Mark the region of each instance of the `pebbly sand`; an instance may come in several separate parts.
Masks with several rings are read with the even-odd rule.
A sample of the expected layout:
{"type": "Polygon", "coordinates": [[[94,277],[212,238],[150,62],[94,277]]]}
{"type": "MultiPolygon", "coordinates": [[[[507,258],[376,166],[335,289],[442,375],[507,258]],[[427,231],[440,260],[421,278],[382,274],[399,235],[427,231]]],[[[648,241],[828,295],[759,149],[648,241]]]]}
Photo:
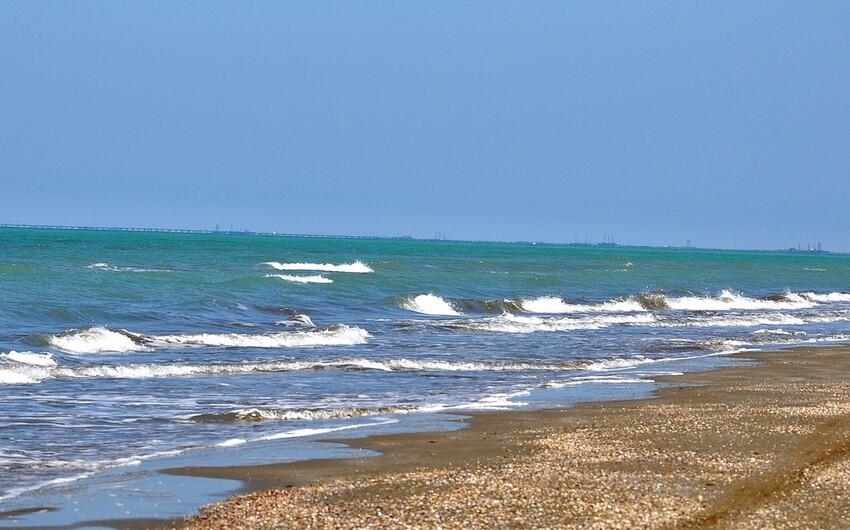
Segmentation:
{"type": "Polygon", "coordinates": [[[846,528],[850,522],[850,347],[804,348],[784,352],[745,354],[764,363],[668,378],[675,386],[660,391],[656,399],[588,404],[564,410],[476,414],[469,428],[454,432],[389,435],[347,442],[383,453],[380,457],[312,461],[249,467],[178,469],[173,473],[244,479],[252,492],[203,509],[201,514],[173,524],[180,528],[539,528],[846,528]]]}

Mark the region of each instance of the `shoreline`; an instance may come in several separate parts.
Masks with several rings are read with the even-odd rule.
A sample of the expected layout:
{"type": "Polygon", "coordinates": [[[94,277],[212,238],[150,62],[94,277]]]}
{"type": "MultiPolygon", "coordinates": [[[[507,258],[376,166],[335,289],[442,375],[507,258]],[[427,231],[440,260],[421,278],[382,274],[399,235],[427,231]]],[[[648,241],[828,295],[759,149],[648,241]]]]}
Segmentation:
{"type": "Polygon", "coordinates": [[[405,527],[582,526],[600,528],[617,526],[672,527],[840,527],[850,506],[850,415],[850,346],[802,347],[785,351],[736,353],[736,357],[761,362],[658,379],[670,385],[647,399],[586,403],[563,409],[475,413],[468,417],[469,428],[446,432],[381,435],[342,442],[352,447],[381,452],[381,456],[228,467],[198,467],[167,470],[173,474],[243,480],[246,493],[203,508],[201,514],[171,521],[168,526],[181,528],[348,527],[405,527]]]}

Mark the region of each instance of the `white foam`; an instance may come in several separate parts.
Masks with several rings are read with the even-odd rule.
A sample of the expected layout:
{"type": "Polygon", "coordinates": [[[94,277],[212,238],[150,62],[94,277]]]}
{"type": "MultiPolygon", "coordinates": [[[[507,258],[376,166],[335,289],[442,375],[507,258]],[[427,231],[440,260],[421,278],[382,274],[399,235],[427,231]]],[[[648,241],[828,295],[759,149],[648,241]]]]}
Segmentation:
{"type": "Polygon", "coordinates": [[[506,313],[500,316],[473,320],[457,321],[450,322],[444,324],[452,328],[473,331],[480,331],[525,334],[537,332],[558,332],[574,330],[581,330],[600,329],[618,325],[645,325],[654,323],[656,319],[652,314],[624,315],[597,315],[579,318],[555,317],[531,317],[506,313]]]}
{"type": "Polygon", "coordinates": [[[802,298],[815,302],[823,303],[827,303],[850,302],[850,293],[834,292],[824,294],[820,294],[812,292],[799,293],[802,298]]]}
{"type": "Polygon", "coordinates": [[[265,441],[294,438],[320,435],[340,431],[349,430],[366,427],[371,427],[397,423],[397,420],[391,419],[386,419],[388,420],[377,422],[363,423],[331,428],[306,428],[293,430],[260,437],[255,441],[265,441]]]}
{"type": "Polygon", "coordinates": [[[414,297],[405,299],[401,304],[403,309],[427,315],[456,316],[461,314],[448,302],[444,299],[433,294],[421,294],[414,297]]]}
{"type": "Polygon", "coordinates": [[[115,353],[137,351],[148,351],[153,348],[181,346],[268,348],[351,345],[365,344],[370,334],[361,328],[341,325],[325,329],[259,334],[245,334],[233,333],[223,334],[205,333],[201,334],[149,335],[136,334],[123,330],[112,330],[101,327],[95,327],[79,330],[74,330],[49,337],[48,341],[51,346],[70,353],[115,353]]]}
{"type": "Polygon", "coordinates": [[[303,283],[328,284],[333,283],[333,280],[320,275],[301,276],[299,275],[271,274],[267,274],[266,278],[277,278],[286,281],[296,283],[303,283]]]}
{"type": "Polygon", "coordinates": [[[232,438],[216,444],[215,447],[232,447],[245,444],[248,440],[241,438],[232,438]]]}
{"type": "Polygon", "coordinates": [[[30,369],[23,369],[16,367],[2,367],[0,370],[0,384],[18,385],[29,384],[35,384],[49,377],[49,374],[39,377],[39,374],[30,369]]]}
{"type": "Polygon", "coordinates": [[[428,360],[416,360],[403,358],[376,360],[359,358],[314,361],[279,361],[209,364],[181,363],[141,363],[110,365],[105,364],[68,367],[58,366],[46,367],[17,364],[0,368],[0,384],[33,384],[47,379],[64,378],[73,379],[88,378],[139,379],[170,377],[197,377],[226,375],[231,376],[261,373],[273,373],[324,369],[398,371],[449,372],[489,371],[572,370],[576,366],[569,364],[546,364],[495,362],[490,363],[472,362],[456,362],[428,360]]]}
{"type": "Polygon", "coordinates": [[[337,272],[354,273],[371,273],[375,271],[366,264],[358,260],[354,262],[345,264],[315,263],[295,263],[265,262],[264,264],[276,270],[289,271],[296,271],[300,270],[309,271],[337,272]]]}
{"type": "Polygon", "coordinates": [[[542,296],[533,299],[521,301],[521,306],[524,311],[532,313],[551,314],[576,313],[587,312],[637,312],[646,310],[636,301],[631,299],[623,300],[613,300],[599,304],[592,305],[588,304],[574,304],[568,303],[559,297],[549,296],[542,296]]]}
{"type": "Polygon", "coordinates": [[[782,300],[755,299],[734,293],[728,289],[723,291],[716,297],[690,296],[666,299],[667,306],[672,309],[690,311],[717,311],[740,310],[758,310],[801,309],[814,307],[816,304],[793,293],[787,293],[782,300]]]}
{"type": "Polygon", "coordinates": [[[35,491],[52,486],[56,486],[73,482],[86,478],[93,474],[89,472],[67,477],[62,477],[42,482],[29,486],[14,488],[7,490],[4,494],[0,495],[0,501],[8,500],[29,492],[35,491]]]}
{"type": "Polygon", "coordinates": [[[52,354],[48,352],[44,352],[40,353],[27,351],[25,352],[10,351],[7,353],[0,353],[0,359],[4,359],[22,364],[37,366],[56,366],[56,362],[53,358],[52,354]]]}
{"type": "Polygon", "coordinates": [[[48,343],[55,348],[72,353],[116,353],[134,351],[144,351],[148,349],[143,343],[134,340],[126,334],[98,326],[75,330],[52,336],[48,339],[48,343]]]}
{"type": "MultiPolygon", "coordinates": [[[[664,303],[669,309],[685,311],[773,310],[790,310],[811,308],[820,304],[850,302],[850,294],[839,292],[822,294],[811,292],[798,293],[788,292],[778,299],[762,299],[747,297],[727,289],[722,291],[716,296],[696,296],[668,297],[659,295],[659,301],[664,303]]],[[[646,310],[637,298],[618,299],[596,304],[578,304],[570,303],[557,296],[542,296],[521,301],[521,308],[528,313],[553,314],[599,312],[640,312],[646,310]]]]}
{"type": "Polygon", "coordinates": [[[779,328],[775,329],[761,329],[753,331],[752,333],[761,335],[762,334],[784,336],[805,336],[807,332],[801,331],[790,331],[779,328]]]}
{"type": "Polygon", "coordinates": [[[368,332],[361,328],[341,325],[321,330],[299,331],[262,334],[213,334],[209,333],[201,334],[164,335],[151,337],[153,345],[173,345],[196,346],[262,348],[325,346],[335,346],[365,344],[370,336],[368,332]]]}
{"type": "Polygon", "coordinates": [[[496,362],[485,363],[479,362],[457,362],[426,360],[403,359],[387,360],[381,361],[382,365],[393,371],[516,371],[539,370],[556,370],[573,369],[573,364],[547,364],[496,362]]]}
{"type": "Polygon", "coordinates": [[[393,414],[411,412],[414,407],[382,407],[373,409],[356,407],[348,407],[333,409],[262,409],[256,408],[238,409],[225,414],[236,419],[249,421],[266,420],[286,421],[307,420],[345,419],[364,416],[393,414]]]}
{"type": "Polygon", "coordinates": [[[643,378],[627,377],[609,375],[605,376],[588,376],[576,377],[566,381],[549,382],[545,386],[551,388],[562,388],[572,386],[577,386],[585,384],[638,384],[655,383],[652,379],[643,378]]]}
{"type": "Polygon", "coordinates": [[[610,359],[594,362],[585,366],[584,369],[590,371],[599,371],[618,370],[635,367],[643,364],[647,364],[657,362],[656,360],[650,359],[641,356],[627,359],[610,359]]]}
{"type": "Polygon", "coordinates": [[[799,317],[782,313],[777,313],[773,314],[759,314],[751,316],[718,317],[702,318],[682,323],[664,324],[668,327],[749,327],[767,325],[784,326],[797,325],[803,325],[807,322],[799,317]]]}

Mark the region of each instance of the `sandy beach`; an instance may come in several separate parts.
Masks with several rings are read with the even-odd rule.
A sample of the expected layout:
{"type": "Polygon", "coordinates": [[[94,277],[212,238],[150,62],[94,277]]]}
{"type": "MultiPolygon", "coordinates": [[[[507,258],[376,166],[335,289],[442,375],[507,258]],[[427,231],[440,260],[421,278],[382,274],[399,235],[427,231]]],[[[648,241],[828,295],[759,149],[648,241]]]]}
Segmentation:
{"type": "Polygon", "coordinates": [[[175,473],[245,479],[248,493],[202,509],[201,514],[175,523],[179,528],[491,528],[495,527],[664,528],[844,528],[850,504],[850,346],[742,354],[761,363],[667,378],[671,386],[660,391],[655,399],[588,404],[563,410],[477,414],[469,420],[470,427],[454,432],[380,436],[354,442],[355,446],[380,451],[384,456],[247,467],[179,469],[175,473]]]}

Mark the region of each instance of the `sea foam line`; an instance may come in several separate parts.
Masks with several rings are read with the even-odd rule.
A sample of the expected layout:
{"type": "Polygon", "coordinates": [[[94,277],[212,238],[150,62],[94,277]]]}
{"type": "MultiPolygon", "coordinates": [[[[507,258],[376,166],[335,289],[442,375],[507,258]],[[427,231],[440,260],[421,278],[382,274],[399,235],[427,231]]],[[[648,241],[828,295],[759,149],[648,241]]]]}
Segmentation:
{"type": "Polygon", "coordinates": [[[270,278],[275,278],[294,283],[303,283],[328,284],[333,283],[333,280],[320,275],[311,275],[307,276],[297,275],[273,274],[266,274],[265,277],[270,278]]]}
{"type": "Polygon", "coordinates": [[[304,262],[294,263],[285,263],[273,261],[262,263],[276,270],[287,271],[313,271],[332,272],[355,273],[371,273],[375,271],[365,263],[359,260],[349,263],[340,264],[320,263],[308,263],[304,262]]]}
{"type": "Polygon", "coordinates": [[[204,364],[182,363],[160,363],[104,364],[68,367],[60,366],[49,367],[18,364],[3,365],[0,369],[0,384],[34,384],[48,379],[65,378],[72,379],[89,378],[140,379],[166,377],[196,377],[225,375],[234,376],[238,375],[332,369],[353,371],[370,370],[389,372],[432,372],[541,371],[559,371],[576,369],[576,363],[558,363],[456,362],[435,360],[387,359],[344,358],[335,360],[313,361],[280,361],[204,364]]]}
{"type": "Polygon", "coordinates": [[[621,315],[598,315],[593,317],[577,318],[569,318],[526,316],[506,313],[500,316],[476,319],[443,321],[439,323],[442,327],[464,331],[496,332],[503,333],[528,334],[538,332],[558,332],[576,330],[587,330],[600,329],[618,325],[652,325],[657,319],[653,314],[621,315]]]}
{"type": "Polygon", "coordinates": [[[252,348],[308,347],[313,346],[335,346],[364,344],[370,336],[366,330],[355,326],[338,325],[323,329],[257,334],[228,333],[224,334],[209,333],[162,335],[149,335],[136,333],[121,329],[111,329],[99,326],[68,331],[47,337],[47,344],[63,351],[78,354],[115,353],[151,350],[177,346],[239,347],[252,348]]]}
{"type": "Polygon", "coordinates": [[[787,310],[811,308],[824,303],[850,302],[850,294],[837,292],[821,294],[811,292],[797,293],[790,292],[770,298],[752,298],[725,289],[716,296],[692,296],[672,297],[662,294],[646,294],[594,304],[570,303],[557,296],[542,296],[535,298],[521,300],[520,306],[524,312],[550,314],[598,312],[636,312],[669,309],[685,311],[775,310],[787,310]]]}

